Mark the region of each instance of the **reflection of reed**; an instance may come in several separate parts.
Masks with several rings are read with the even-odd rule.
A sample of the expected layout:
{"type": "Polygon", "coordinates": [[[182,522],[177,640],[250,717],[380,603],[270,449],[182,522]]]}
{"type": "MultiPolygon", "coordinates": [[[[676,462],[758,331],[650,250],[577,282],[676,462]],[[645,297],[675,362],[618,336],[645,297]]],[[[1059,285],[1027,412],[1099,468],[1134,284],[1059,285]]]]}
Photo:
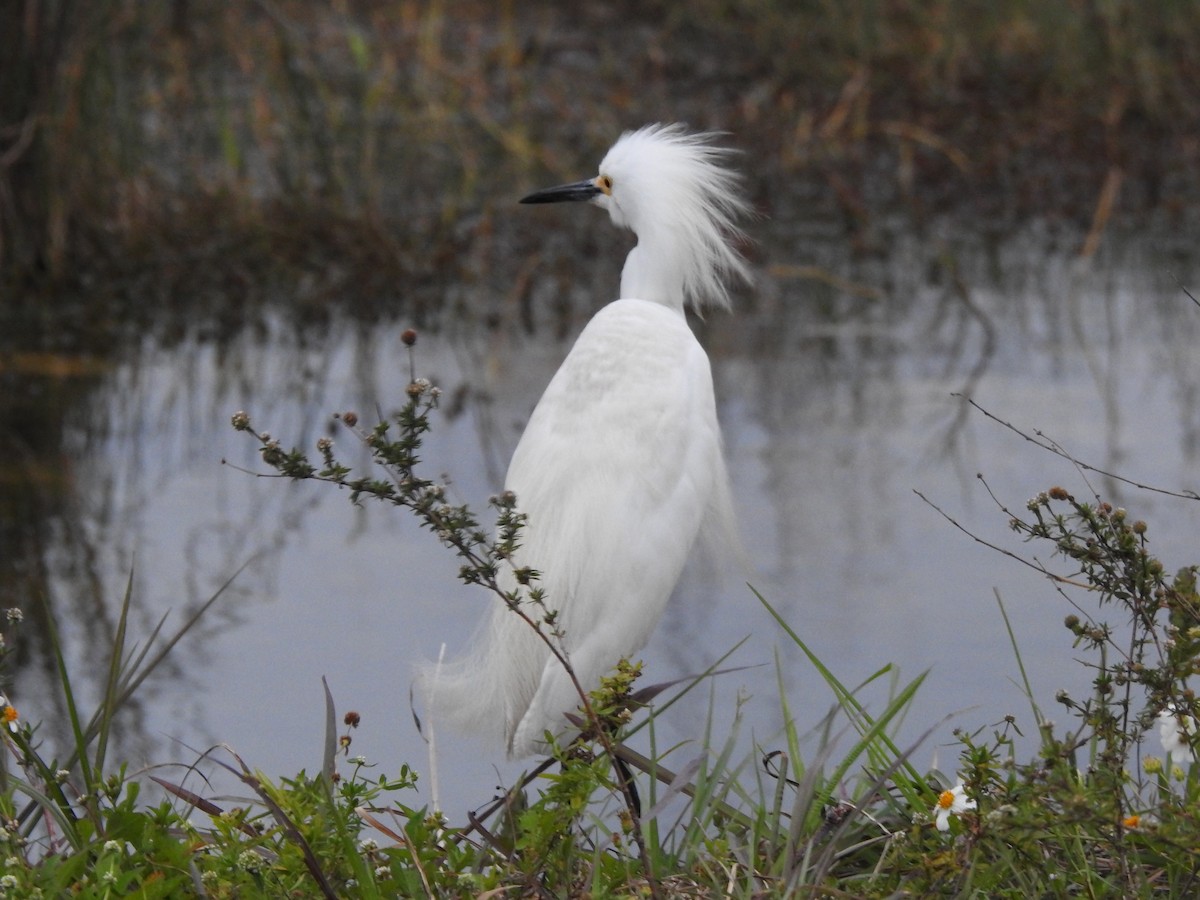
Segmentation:
{"type": "MultiPolygon", "coordinates": [[[[730,324],[715,323],[713,333],[730,352],[754,359],[738,381],[750,379],[753,417],[769,438],[761,452],[774,519],[768,533],[783,564],[797,557],[795,548],[816,539],[811,530],[813,504],[842,518],[872,502],[853,488],[839,494],[836,504],[797,491],[805,468],[820,466],[824,482],[837,481],[838,464],[819,458],[831,441],[844,443],[837,454],[860,477],[894,467],[895,449],[867,458],[865,438],[877,427],[887,428],[893,448],[907,421],[910,438],[924,443],[931,439],[914,389],[925,378],[940,386],[933,442],[957,469],[974,474],[969,459],[978,449],[961,441],[967,434],[967,399],[1017,375],[1044,379],[1045,401],[1052,401],[1055,384],[1063,390],[1062,403],[1077,397],[1079,360],[1092,372],[1095,397],[1105,411],[1101,433],[1108,449],[1098,461],[1107,470],[1118,471],[1112,448],[1123,439],[1118,408],[1125,401],[1134,372],[1127,348],[1154,340],[1116,311],[1144,289],[1147,274],[1138,269],[1139,241],[1123,234],[1122,253],[1109,248],[1104,278],[1082,279],[1067,258],[1037,255],[1045,244],[1043,226],[1035,222],[1010,241],[981,242],[973,235],[896,244],[897,256],[881,267],[848,260],[818,266],[772,265],[766,273],[784,277],[760,286],[757,312],[730,324]],[[1088,309],[1100,298],[1111,311],[1084,329],[1063,294],[1079,298],[1100,287],[1088,309]],[[1061,321],[1075,315],[1075,343],[1064,344],[1061,321]]],[[[845,517],[836,526],[850,544],[870,530],[845,517]]],[[[1176,371],[1190,366],[1188,353],[1172,356],[1176,371]]],[[[1188,398],[1186,377],[1178,377],[1180,398],[1188,398]]],[[[1186,336],[1173,346],[1188,347],[1186,336]]],[[[817,259],[823,251],[809,243],[817,259]]],[[[734,384],[727,375],[718,383],[734,384]]]]}
{"type": "MultiPolygon", "coordinates": [[[[972,344],[968,333],[972,324],[978,328],[981,336],[975,360],[968,365],[961,386],[956,393],[965,398],[971,398],[985,373],[997,349],[997,329],[991,317],[977,302],[953,255],[943,254],[939,261],[945,272],[945,289],[931,320],[934,324],[930,331],[938,330],[945,321],[956,321],[949,343],[949,353],[945,363],[947,376],[958,368],[964,355],[972,344]]],[[[943,454],[951,455],[960,436],[968,412],[966,402],[959,402],[941,440],[943,454]]]]}
{"type": "Polygon", "coordinates": [[[60,382],[21,382],[5,399],[42,398],[32,406],[51,420],[38,427],[26,403],[6,404],[0,422],[7,459],[24,460],[0,486],[0,499],[11,513],[0,517],[0,607],[15,606],[27,612],[18,653],[17,691],[46,721],[46,737],[64,739],[68,721],[50,648],[44,610],[49,607],[61,625],[67,657],[82,697],[96,699],[86,674],[106,672],[111,637],[127,580],[133,596],[129,628],[134,640],[148,636],[166,608],[179,620],[190,617],[234,572],[255,561],[126,707],[118,733],[123,753],[143,757],[155,739],[145,733],[143,713],[165,688],[176,698],[198,695],[206,645],[245,620],[241,611],[248,598],[273,596],[277,555],[314,506],[310,492],[254,490],[259,500],[246,508],[246,489],[221,491],[220,458],[211,436],[247,398],[285,396],[289,413],[278,416],[301,433],[317,432],[326,398],[312,387],[327,384],[334,358],[347,351],[347,342],[334,334],[316,342],[278,323],[266,337],[247,332],[225,347],[194,339],[179,340],[169,351],[151,345],[110,367],[107,377],[77,380],[69,393],[60,382]],[[163,497],[181,498],[164,519],[163,497]],[[46,402],[54,386],[61,403],[46,402]]]}
{"type": "MultiPolygon", "coordinates": [[[[115,621],[97,597],[103,566],[98,560],[90,529],[84,523],[87,507],[79,489],[90,487],[79,460],[72,452],[72,415],[93,401],[102,383],[103,362],[84,354],[16,351],[0,356],[0,453],[6,462],[0,482],[0,609],[14,607],[23,611],[26,620],[11,658],[23,676],[31,672],[53,683],[56,673],[47,633],[46,607],[54,607],[55,586],[63,583],[71,587],[71,603],[99,630],[112,630],[115,621]]],[[[47,709],[58,723],[66,723],[64,700],[58,693],[49,693],[47,709]]]]}
{"type": "Polygon", "coordinates": [[[1178,422],[1184,457],[1193,463],[1200,455],[1200,355],[1196,351],[1200,338],[1200,305],[1194,292],[1181,287],[1176,288],[1182,296],[1190,299],[1196,306],[1189,306],[1185,299],[1172,304],[1171,300],[1172,292],[1164,285],[1165,300],[1152,306],[1160,325],[1163,368],[1160,374],[1169,381],[1177,402],[1178,422]]]}

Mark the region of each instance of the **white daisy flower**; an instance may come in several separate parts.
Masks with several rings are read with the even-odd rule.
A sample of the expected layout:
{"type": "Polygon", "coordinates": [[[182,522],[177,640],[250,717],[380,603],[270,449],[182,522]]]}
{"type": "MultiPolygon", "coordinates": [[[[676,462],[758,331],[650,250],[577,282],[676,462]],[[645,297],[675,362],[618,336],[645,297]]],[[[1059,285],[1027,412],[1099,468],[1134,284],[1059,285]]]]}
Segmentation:
{"type": "Polygon", "coordinates": [[[965,811],[975,809],[977,805],[976,801],[967,797],[964,784],[960,781],[953,788],[943,791],[939,796],[934,808],[935,823],[938,830],[946,832],[949,828],[949,819],[951,815],[958,815],[965,811]]]}
{"type": "Polygon", "coordinates": [[[1158,714],[1159,735],[1162,746],[1172,766],[1186,767],[1196,760],[1190,741],[1196,730],[1196,725],[1191,716],[1179,714],[1172,709],[1165,709],[1158,714]]]}

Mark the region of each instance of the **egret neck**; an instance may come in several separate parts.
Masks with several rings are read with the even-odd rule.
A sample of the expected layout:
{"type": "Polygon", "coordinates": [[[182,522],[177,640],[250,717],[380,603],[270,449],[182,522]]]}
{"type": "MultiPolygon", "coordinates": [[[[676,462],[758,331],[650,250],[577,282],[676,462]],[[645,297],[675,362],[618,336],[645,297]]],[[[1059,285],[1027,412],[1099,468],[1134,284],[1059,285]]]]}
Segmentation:
{"type": "Polygon", "coordinates": [[[670,237],[660,236],[656,242],[652,237],[639,235],[637,245],[629,252],[622,271],[619,296],[623,298],[640,299],[659,303],[682,314],[685,299],[683,268],[679,261],[681,256],[670,237]]]}

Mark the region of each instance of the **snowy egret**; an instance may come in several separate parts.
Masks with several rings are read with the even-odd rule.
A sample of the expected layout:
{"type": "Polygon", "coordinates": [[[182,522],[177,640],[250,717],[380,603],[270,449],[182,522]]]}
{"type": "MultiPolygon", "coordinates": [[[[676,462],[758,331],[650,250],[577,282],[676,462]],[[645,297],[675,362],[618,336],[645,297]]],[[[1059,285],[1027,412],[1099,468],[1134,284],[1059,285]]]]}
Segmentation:
{"type": "MultiPolygon", "coordinates": [[[[657,624],[700,532],[720,543],[732,535],[731,505],[708,358],[685,320],[685,304],[728,306],[727,284],[733,279],[748,279],[747,268],[733,246],[742,236],[736,221],[748,211],[737,176],[726,164],[728,152],[712,144],[713,135],[689,133],[680,125],[653,125],[623,134],[602,160],[597,177],[532,193],[522,203],[589,201],[607,210],[614,224],[632,230],[638,239],[622,270],[619,296],[592,317],[541,397],[512,457],[505,485],[528,520],[514,564],[539,570],[548,608],[557,610],[568,659],[586,691],[620,660],[642,649],[657,624]]],[[[510,757],[545,750],[544,733],[561,734],[569,727],[564,714],[577,709],[581,701],[562,665],[526,623],[497,603],[462,659],[425,670],[422,677],[436,719],[504,738],[510,757]]],[[[517,586],[509,571],[505,588],[517,586]]]]}

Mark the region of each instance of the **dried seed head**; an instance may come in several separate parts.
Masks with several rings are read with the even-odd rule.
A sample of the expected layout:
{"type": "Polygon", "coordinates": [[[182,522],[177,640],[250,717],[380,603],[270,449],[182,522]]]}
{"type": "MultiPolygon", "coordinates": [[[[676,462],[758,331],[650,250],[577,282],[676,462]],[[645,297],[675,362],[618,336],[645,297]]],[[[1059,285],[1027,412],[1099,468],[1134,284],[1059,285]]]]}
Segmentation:
{"type": "Polygon", "coordinates": [[[401,335],[401,341],[407,346],[411,347],[416,343],[417,337],[417,333],[415,329],[410,328],[403,331],[401,335]]]}

